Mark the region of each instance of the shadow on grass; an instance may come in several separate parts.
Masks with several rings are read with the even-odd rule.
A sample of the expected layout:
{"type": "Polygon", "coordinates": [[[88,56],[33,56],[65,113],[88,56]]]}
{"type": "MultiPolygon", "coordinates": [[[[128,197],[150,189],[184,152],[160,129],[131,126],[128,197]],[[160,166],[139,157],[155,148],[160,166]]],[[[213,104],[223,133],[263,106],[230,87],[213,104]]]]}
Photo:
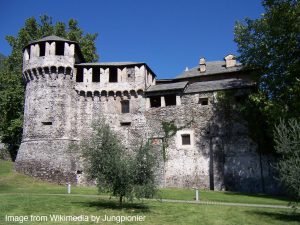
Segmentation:
{"type": "Polygon", "coordinates": [[[98,210],[110,209],[113,210],[125,210],[130,212],[131,211],[137,213],[145,213],[150,212],[149,207],[146,205],[142,203],[136,203],[126,202],[121,206],[120,206],[118,201],[115,201],[111,200],[111,201],[99,199],[98,201],[82,202],[73,202],[79,204],[85,207],[90,207],[95,208],[98,210]]]}
{"type": "Polygon", "coordinates": [[[247,193],[233,192],[227,191],[229,192],[224,192],[226,195],[239,196],[257,197],[268,199],[274,199],[279,200],[288,201],[288,202],[292,200],[286,196],[274,195],[270,195],[259,193],[251,194],[253,193],[247,193]]]}
{"type": "Polygon", "coordinates": [[[266,212],[260,211],[256,210],[258,211],[247,211],[247,213],[254,215],[272,219],[275,220],[277,220],[283,222],[299,222],[300,220],[300,214],[298,213],[293,213],[292,211],[288,212],[266,212]]]}

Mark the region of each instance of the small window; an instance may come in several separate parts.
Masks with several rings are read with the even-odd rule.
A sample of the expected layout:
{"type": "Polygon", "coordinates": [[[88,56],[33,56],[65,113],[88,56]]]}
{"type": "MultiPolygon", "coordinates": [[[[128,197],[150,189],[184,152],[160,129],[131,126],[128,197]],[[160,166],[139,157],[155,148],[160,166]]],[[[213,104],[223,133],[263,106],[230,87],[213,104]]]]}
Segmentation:
{"type": "Polygon", "coordinates": [[[45,56],[45,42],[41,42],[39,45],[40,51],[40,56],[45,56]]]}
{"type": "Polygon", "coordinates": [[[116,67],[113,67],[109,69],[109,82],[118,82],[118,71],[116,67]]]}
{"type": "Polygon", "coordinates": [[[76,82],[83,82],[83,68],[77,68],[76,78],[76,82]]]}
{"type": "Polygon", "coordinates": [[[64,55],[64,42],[56,42],[56,55],[64,55]]]}
{"type": "Polygon", "coordinates": [[[129,108],[129,101],[128,100],[124,100],[122,101],[121,102],[121,112],[124,113],[129,113],[130,109],[129,108]]]}
{"type": "Polygon", "coordinates": [[[93,68],[92,71],[92,82],[100,82],[100,68],[93,68]]]}
{"type": "Polygon", "coordinates": [[[191,145],[191,143],[190,134],[183,134],[181,135],[182,139],[182,145],[191,145]]]}
{"type": "Polygon", "coordinates": [[[120,122],[120,125],[123,126],[130,126],[131,124],[131,122],[120,122]]]}
{"type": "Polygon", "coordinates": [[[154,96],[150,97],[150,104],[151,108],[160,107],[161,107],[161,97],[159,96],[154,96]]]}
{"type": "Polygon", "coordinates": [[[166,106],[169,106],[176,105],[176,95],[166,95],[165,98],[165,102],[166,106]]]}
{"type": "Polygon", "coordinates": [[[200,98],[199,100],[199,104],[202,105],[208,105],[208,98],[200,98]]]}
{"type": "Polygon", "coordinates": [[[42,122],[43,125],[52,125],[52,122],[46,121],[48,122],[42,122]]]}
{"type": "Polygon", "coordinates": [[[77,170],[76,173],[77,174],[82,174],[82,171],[81,170],[77,170]]]}

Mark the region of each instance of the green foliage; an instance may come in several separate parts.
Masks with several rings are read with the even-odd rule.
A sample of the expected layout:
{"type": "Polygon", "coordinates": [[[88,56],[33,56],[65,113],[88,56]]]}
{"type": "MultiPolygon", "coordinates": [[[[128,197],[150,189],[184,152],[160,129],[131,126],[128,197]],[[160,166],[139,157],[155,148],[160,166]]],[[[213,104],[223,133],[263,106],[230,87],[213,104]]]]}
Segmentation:
{"type": "Polygon", "coordinates": [[[262,152],[266,151],[274,150],[273,133],[274,126],[278,123],[280,119],[296,118],[300,117],[300,37],[300,5],[298,0],[263,0],[262,3],[265,9],[265,13],[258,19],[253,20],[248,18],[241,22],[237,22],[235,28],[235,40],[238,46],[239,59],[244,66],[249,69],[253,69],[256,73],[255,78],[258,87],[257,91],[249,96],[243,107],[243,112],[244,118],[248,123],[253,139],[259,144],[259,148],[262,152]]]}
{"type": "Polygon", "coordinates": [[[279,124],[275,128],[275,136],[276,150],[281,156],[281,160],[277,163],[277,168],[279,171],[279,176],[280,180],[285,186],[288,190],[292,198],[299,202],[300,198],[300,181],[299,177],[300,171],[300,122],[295,119],[290,119],[287,121],[281,120],[279,124]]]}
{"type": "Polygon", "coordinates": [[[83,31],[79,28],[76,20],[72,19],[69,22],[67,27],[63,22],[52,23],[52,18],[46,15],[42,15],[39,22],[33,17],[26,20],[24,27],[21,28],[16,36],[7,36],[6,39],[13,50],[11,53],[4,61],[0,71],[0,134],[1,142],[7,143],[12,158],[15,159],[21,140],[24,102],[24,94],[25,88],[22,79],[22,48],[32,41],[36,40],[49,35],[56,35],[79,43],[82,49],[83,54],[86,60],[92,62],[98,60],[98,55],[96,54],[95,39],[97,38],[97,34],[83,34],[83,31]]]}
{"type": "Polygon", "coordinates": [[[268,119],[267,123],[273,128],[280,118],[291,118],[300,116],[300,19],[300,4],[298,0],[264,0],[263,5],[266,11],[261,18],[255,20],[247,19],[243,22],[237,22],[235,29],[235,40],[238,45],[238,50],[240,54],[239,59],[246,67],[257,70],[256,82],[258,82],[259,92],[254,95],[256,106],[268,119]]]}
{"type": "Polygon", "coordinates": [[[6,57],[2,54],[0,52],[0,71],[3,66],[4,62],[4,61],[6,57]]]}
{"type": "Polygon", "coordinates": [[[93,125],[94,133],[90,138],[83,140],[79,148],[82,149],[83,155],[86,160],[86,166],[89,177],[97,181],[97,185],[100,191],[107,191],[114,196],[118,196],[121,205],[124,197],[131,200],[135,197],[138,198],[147,198],[152,197],[155,191],[154,178],[154,170],[156,163],[155,157],[150,144],[148,141],[145,145],[141,145],[134,155],[130,154],[121,143],[116,135],[104,121],[99,121],[93,125]]]}

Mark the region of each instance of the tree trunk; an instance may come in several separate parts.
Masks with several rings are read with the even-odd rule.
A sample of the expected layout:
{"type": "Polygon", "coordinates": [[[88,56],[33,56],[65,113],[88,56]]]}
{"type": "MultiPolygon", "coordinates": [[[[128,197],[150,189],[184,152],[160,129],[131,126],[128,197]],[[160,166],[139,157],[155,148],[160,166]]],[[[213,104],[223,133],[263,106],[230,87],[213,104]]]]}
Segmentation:
{"type": "Polygon", "coordinates": [[[123,199],[123,196],[121,195],[119,199],[119,203],[122,208],[123,199]]]}

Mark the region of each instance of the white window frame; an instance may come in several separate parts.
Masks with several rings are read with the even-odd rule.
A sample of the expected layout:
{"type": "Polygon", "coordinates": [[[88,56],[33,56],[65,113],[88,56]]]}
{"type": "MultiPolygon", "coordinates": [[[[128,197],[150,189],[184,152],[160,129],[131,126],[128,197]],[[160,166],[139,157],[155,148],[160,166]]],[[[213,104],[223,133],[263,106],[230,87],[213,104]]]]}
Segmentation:
{"type": "Polygon", "coordinates": [[[176,136],[176,146],[179,148],[186,149],[193,148],[195,145],[194,131],[192,130],[179,130],[181,131],[177,131],[176,136]],[[190,145],[182,145],[182,135],[190,135],[190,145]]]}

